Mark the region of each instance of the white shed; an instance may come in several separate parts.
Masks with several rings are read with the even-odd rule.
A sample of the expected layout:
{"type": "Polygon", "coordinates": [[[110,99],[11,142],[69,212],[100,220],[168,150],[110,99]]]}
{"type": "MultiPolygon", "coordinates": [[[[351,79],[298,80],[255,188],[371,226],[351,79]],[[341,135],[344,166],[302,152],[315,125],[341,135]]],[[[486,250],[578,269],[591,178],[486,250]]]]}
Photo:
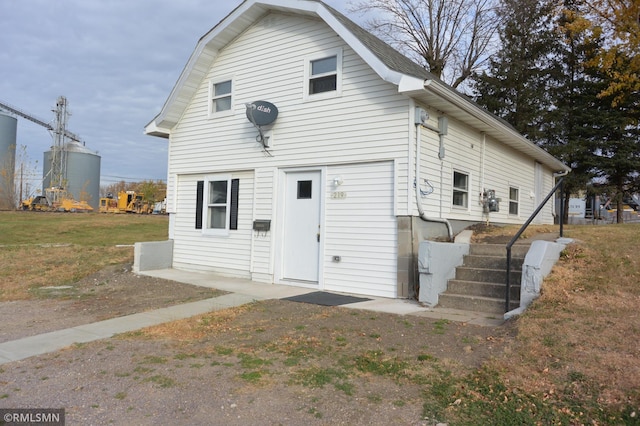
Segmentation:
{"type": "MultiPolygon", "coordinates": [[[[482,196],[492,190],[501,201],[489,220],[498,223],[523,223],[554,184],[554,173],[568,171],[567,167],[498,119],[319,0],[246,0],[201,38],[161,111],[146,127],[146,134],[169,138],[168,190],[167,211],[170,216],[169,238],[173,240],[172,267],[244,277],[258,282],[288,284],[326,290],[395,298],[415,296],[417,243],[422,239],[447,236],[471,224],[486,220],[482,196]]],[[[540,222],[553,223],[551,206],[540,214],[540,222]]]]}

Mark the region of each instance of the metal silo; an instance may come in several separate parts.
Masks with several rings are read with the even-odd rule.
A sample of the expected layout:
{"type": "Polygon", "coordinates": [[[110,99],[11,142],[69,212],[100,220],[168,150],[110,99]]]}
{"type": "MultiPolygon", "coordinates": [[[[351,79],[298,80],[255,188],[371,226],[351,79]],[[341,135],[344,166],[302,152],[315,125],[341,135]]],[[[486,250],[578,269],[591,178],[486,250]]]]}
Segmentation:
{"type": "Polygon", "coordinates": [[[0,210],[16,209],[15,190],[14,180],[15,170],[16,139],[17,131],[17,119],[13,117],[6,115],[0,113],[0,210]]]}
{"type": "MultiPolygon", "coordinates": [[[[79,200],[85,201],[89,204],[97,211],[99,207],[100,175],[100,165],[101,157],[96,153],[88,149],[83,145],[77,142],[69,142],[64,145],[62,158],[64,162],[63,167],[67,191],[72,194],[75,200],[79,200]]],[[[44,153],[43,174],[43,190],[51,186],[51,170],[53,151],[51,150],[44,153]]]]}

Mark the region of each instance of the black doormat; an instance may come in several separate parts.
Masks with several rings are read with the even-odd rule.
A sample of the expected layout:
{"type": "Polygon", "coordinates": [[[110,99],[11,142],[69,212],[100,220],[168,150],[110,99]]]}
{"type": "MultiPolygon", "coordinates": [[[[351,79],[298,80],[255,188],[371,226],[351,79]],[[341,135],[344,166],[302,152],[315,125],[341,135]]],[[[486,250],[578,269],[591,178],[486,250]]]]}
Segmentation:
{"type": "Polygon", "coordinates": [[[325,292],[319,291],[281,299],[283,300],[327,306],[336,306],[360,302],[372,300],[371,299],[325,292]]]}

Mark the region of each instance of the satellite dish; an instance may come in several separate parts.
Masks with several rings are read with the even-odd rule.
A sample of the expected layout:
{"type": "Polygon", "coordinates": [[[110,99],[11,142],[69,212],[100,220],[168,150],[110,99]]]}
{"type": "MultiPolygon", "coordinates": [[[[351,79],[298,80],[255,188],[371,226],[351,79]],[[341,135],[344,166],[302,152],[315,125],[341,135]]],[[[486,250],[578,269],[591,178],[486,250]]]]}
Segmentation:
{"type": "Polygon", "coordinates": [[[278,108],[273,104],[266,101],[254,101],[254,102],[246,104],[246,116],[250,122],[259,127],[271,124],[275,121],[278,115],[278,108]]]}

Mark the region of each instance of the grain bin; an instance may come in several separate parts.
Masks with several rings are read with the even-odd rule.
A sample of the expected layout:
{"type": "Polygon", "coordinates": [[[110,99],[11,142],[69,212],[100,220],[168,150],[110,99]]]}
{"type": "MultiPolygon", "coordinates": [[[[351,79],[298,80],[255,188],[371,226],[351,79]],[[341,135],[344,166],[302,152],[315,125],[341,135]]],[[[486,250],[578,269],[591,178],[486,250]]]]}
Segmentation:
{"type": "MultiPolygon", "coordinates": [[[[68,142],[63,147],[64,154],[62,158],[66,160],[62,166],[65,176],[66,190],[73,195],[74,199],[85,201],[89,204],[97,211],[99,206],[100,174],[100,165],[101,157],[78,142],[68,142]]],[[[43,189],[53,186],[51,180],[51,172],[53,151],[51,150],[44,153],[43,174],[43,189]]]]}
{"type": "Polygon", "coordinates": [[[17,130],[17,119],[13,117],[0,113],[0,210],[15,209],[17,204],[15,197],[15,180],[14,182],[15,168],[16,140],[17,130]]]}

